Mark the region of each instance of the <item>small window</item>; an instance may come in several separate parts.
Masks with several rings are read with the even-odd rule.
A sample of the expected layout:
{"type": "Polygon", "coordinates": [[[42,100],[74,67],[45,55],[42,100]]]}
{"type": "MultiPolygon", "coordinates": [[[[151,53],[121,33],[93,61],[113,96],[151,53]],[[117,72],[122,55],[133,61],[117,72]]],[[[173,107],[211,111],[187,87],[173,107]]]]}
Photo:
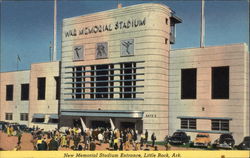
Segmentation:
{"type": "Polygon", "coordinates": [[[5,120],[13,120],[13,114],[11,113],[5,113],[5,120]]]}
{"type": "Polygon", "coordinates": [[[212,130],[223,131],[229,131],[229,120],[223,120],[213,119],[215,120],[211,120],[211,124],[212,130]]]}
{"type": "Polygon", "coordinates": [[[212,99],[229,99],[229,66],[225,66],[221,67],[213,67],[212,70],[212,99]]]}
{"type": "Polygon", "coordinates": [[[165,38],[165,44],[168,44],[168,38],[165,38]]]}
{"type": "Polygon", "coordinates": [[[38,100],[45,100],[45,96],[46,86],[46,78],[44,77],[40,78],[38,78],[37,83],[38,96],[38,100]]]}
{"type": "Polygon", "coordinates": [[[190,119],[182,118],[181,121],[181,129],[196,129],[196,119],[190,119]]]}
{"type": "Polygon", "coordinates": [[[50,118],[48,122],[54,124],[54,123],[58,123],[58,119],[52,119],[50,118]]]}
{"type": "Polygon", "coordinates": [[[166,18],[165,21],[168,26],[168,18],[166,18]]]}
{"type": "Polygon", "coordinates": [[[29,100],[29,84],[21,84],[21,100],[29,100]]]}
{"type": "Polygon", "coordinates": [[[33,117],[32,122],[40,123],[44,123],[45,119],[43,118],[34,118],[33,117]]]}
{"type": "Polygon", "coordinates": [[[13,101],[13,85],[6,85],[6,101],[13,101]]]}
{"type": "Polygon", "coordinates": [[[28,113],[20,113],[20,120],[23,121],[28,121],[28,113]]]}
{"type": "Polygon", "coordinates": [[[189,69],[182,69],[181,72],[181,99],[196,99],[196,88],[197,76],[197,72],[196,74],[197,69],[195,68],[191,68],[189,69]]]}

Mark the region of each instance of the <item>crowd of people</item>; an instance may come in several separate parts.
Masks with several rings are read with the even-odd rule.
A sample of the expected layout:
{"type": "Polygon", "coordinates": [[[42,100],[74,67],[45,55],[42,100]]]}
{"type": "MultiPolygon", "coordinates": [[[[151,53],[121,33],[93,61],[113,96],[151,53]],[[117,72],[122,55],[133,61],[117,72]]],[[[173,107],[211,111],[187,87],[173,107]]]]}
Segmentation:
{"type": "MultiPolygon", "coordinates": [[[[68,128],[63,131],[60,131],[57,129],[50,131],[45,131],[37,127],[31,132],[32,136],[32,140],[31,141],[33,145],[34,150],[57,150],[61,148],[76,150],[88,150],[95,151],[98,144],[100,147],[103,143],[108,144],[107,150],[126,150],[124,151],[131,150],[158,150],[157,146],[155,145],[156,137],[154,132],[150,138],[147,130],[143,133],[138,133],[138,130],[128,128],[124,130],[106,128],[87,129],[83,130],[79,127],[68,128]]],[[[7,132],[8,136],[12,136],[14,132],[16,132],[16,136],[18,136],[18,142],[16,148],[18,150],[20,150],[21,145],[22,132],[19,131],[14,131],[13,127],[9,126],[11,127],[7,127],[7,132]]]]}
{"type": "Polygon", "coordinates": [[[115,129],[113,130],[106,128],[87,129],[83,131],[80,127],[75,127],[73,128],[69,128],[64,131],[55,130],[46,132],[41,129],[35,130],[37,131],[32,132],[33,138],[32,142],[35,150],[58,150],[59,147],[64,148],[70,148],[73,150],[92,150],[90,151],[96,150],[96,145],[102,145],[104,142],[109,144],[108,150],[150,150],[149,148],[150,146],[157,150],[157,146],[155,146],[156,137],[154,133],[151,136],[151,144],[148,144],[149,137],[147,129],[144,133],[139,134],[137,130],[131,129],[127,129],[123,130],[115,129]]]}

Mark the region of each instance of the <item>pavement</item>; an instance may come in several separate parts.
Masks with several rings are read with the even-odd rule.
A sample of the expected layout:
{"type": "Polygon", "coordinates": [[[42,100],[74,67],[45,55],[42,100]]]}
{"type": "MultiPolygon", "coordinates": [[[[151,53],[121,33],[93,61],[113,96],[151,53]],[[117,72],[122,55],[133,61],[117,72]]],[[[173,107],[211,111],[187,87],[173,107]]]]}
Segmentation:
{"type": "MultiPolygon", "coordinates": [[[[14,149],[17,144],[17,140],[18,142],[17,136],[9,136],[1,131],[0,132],[0,150],[8,150],[6,151],[14,150],[14,149]]],[[[29,133],[23,133],[21,140],[21,150],[33,150],[32,137],[33,136],[29,133]]],[[[100,150],[104,151],[105,150],[109,150],[109,144],[105,143],[104,143],[101,145],[100,146],[98,141],[96,141],[96,150],[100,150]]],[[[199,150],[201,149],[193,148],[187,148],[183,147],[171,146],[170,150],[199,150]]],[[[157,145],[159,151],[160,150],[166,150],[164,146],[162,145],[157,145]]],[[[70,148],[60,147],[59,150],[63,150],[66,151],[73,150],[70,148]]],[[[154,150],[154,148],[152,147],[150,147],[150,150],[154,150]]],[[[73,146],[73,142],[72,140],[70,145],[73,146]]],[[[133,149],[131,144],[130,150],[134,150],[133,149]]],[[[85,146],[82,144],[81,142],[82,146],[85,146]]]]}

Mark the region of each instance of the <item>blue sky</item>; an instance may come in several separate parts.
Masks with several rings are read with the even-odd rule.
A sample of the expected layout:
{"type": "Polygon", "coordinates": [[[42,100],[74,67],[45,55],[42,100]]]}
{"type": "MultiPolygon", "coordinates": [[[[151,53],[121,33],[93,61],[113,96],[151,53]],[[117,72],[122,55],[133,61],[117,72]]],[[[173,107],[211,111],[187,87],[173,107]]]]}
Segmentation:
{"type": "MultiPolygon", "coordinates": [[[[0,34],[1,38],[0,67],[1,72],[17,70],[17,54],[19,54],[21,61],[19,64],[19,70],[30,69],[30,63],[47,62],[50,60],[49,49],[50,41],[53,41],[53,10],[54,4],[53,0],[26,0],[12,1],[2,0],[0,10],[1,30],[0,34]]],[[[222,45],[236,43],[249,43],[249,5],[247,0],[229,1],[207,1],[205,3],[206,33],[205,46],[222,45]]],[[[177,25],[177,34],[176,43],[171,47],[174,49],[195,47],[199,47],[200,27],[200,14],[201,0],[195,0],[191,1],[187,0],[159,0],[161,1],[147,0],[142,1],[136,0],[118,0],[123,6],[127,6],[136,4],[153,2],[154,3],[161,3],[167,5],[175,11],[177,16],[183,20],[183,23],[177,25]]],[[[57,59],[60,60],[61,42],[61,29],[62,19],[65,18],[87,14],[117,8],[117,0],[58,0],[57,39],[58,49],[58,55],[57,59]]]]}

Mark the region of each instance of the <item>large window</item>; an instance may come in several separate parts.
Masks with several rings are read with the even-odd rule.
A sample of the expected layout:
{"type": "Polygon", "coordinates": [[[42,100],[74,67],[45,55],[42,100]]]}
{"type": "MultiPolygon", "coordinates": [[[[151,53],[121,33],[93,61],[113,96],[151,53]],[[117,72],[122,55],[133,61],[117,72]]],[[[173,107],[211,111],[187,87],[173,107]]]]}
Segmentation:
{"type": "Polygon", "coordinates": [[[225,66],[221,67],[213,67],[212,70],[212,99],[229,99],[229,66],[225,66]]]}
{"type": "Polygon", "coordinates": [[[44,77],[40,78],[39,77],[37,81],[38,95],[38,100],[45,100],[46,85],[46,78],[44,77]]]}
{"type": "Polygon", "coordinates": [[[21,84],[21,100],[29,100],[29,84],[21,84]]]}
{"type": "Polygon", "coordinates": [[[212,130],[225,131],[229,131],[229,120],[223,120],[213,119],[212,121],[211,119],[211,124],[212,130]]]}
{"type": "Polygon", "coordinates": [[[68,86],[65,90],[69,91],[64,93],[64,95],[68,95],[72,97],[66,97],[67,99],[80,100],[111,99],[135,99],[133,98],[140,99],[137,94],[143,94],[143,92],[138,91],[136,87],[143,87],[140,81],[145,81],[141,77],[137,77],[140,75],[144,75],[144,73],[138,73],[138,69],[144,69],[144,67],[138,67],[142,62],[128,62],[107,64],[91,65],[78,66],[72,67],[68,67],[73,71],[68,71],[65,73],[71,73],[73,77],[65,77],[72,80],[64,83],[67,84],[71,84],[72,87],[68,86]],[[71,89],[72,93],[68,93],[70,91],[66,89],[71,89]]]}
{"type": "Polygon", "coordinates": [[[56,100],[60,99],[60,78],[58,77],[54,77],[56,84],[56,100]]]}
{"type": "Polygon", "coordinates": [[[13,85],[6,85],[6,101],[12,101],[13,99],[13,85]]]}
{"type": "Polygon", "coordinates": [[[20,120],[23,121],[28,121],[28,113],[20,113],[20,120]]]}
{"type": "Polygon", "coordinates": [[[191,68],[189,69],[182,69],[181,72],[181,99],[196,99],[196,89],[197,75],[197,71],[196,73],[197,69],[195,68],[191,68]]]}
{"type": "Polygon", "coordinates": [[[13,114],[11,113],[5,113],[5,120],[13,120],[13,114]]]}
{"type": "Polygon", "coordinates": [[[120,98],[136,98],[136,74],[136,69],[133,68],[136,68],[136,63],[123,63],[125,64],[120,64],[121,68],[120,72],[122,75],[120,77],[121,81],[120,82],[120,87],[121,85],[120,91],[123,93],[120,93],[120,98]]]}
{"type": "Polygon", "coordinates": [[[196,119],[193,119],[181,118],[181,129],[196,129],[196,119]]]}

